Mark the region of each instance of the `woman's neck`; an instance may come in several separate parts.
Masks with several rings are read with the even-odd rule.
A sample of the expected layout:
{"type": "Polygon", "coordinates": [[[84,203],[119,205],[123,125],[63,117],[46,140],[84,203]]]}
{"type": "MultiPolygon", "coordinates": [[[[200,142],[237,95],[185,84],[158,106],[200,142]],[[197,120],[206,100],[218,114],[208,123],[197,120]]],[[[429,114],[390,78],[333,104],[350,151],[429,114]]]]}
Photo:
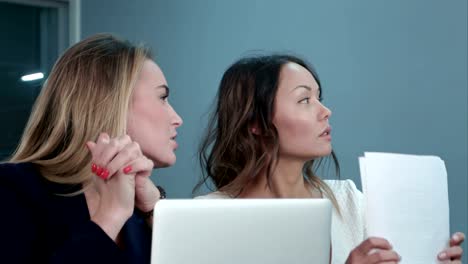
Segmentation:
{"type": "Polygon", "coordinates": [[[302,172],[304,162],[284,159],[280,159],[273,171],[270,178],[270,184],[268,184],[267,172],[261,173],[256,180],[246,187],[240,195],[243,198],[321,198],[321,193],[317,190],[313,190],[312,186],[306,181],[304,179],[302,172]]]}

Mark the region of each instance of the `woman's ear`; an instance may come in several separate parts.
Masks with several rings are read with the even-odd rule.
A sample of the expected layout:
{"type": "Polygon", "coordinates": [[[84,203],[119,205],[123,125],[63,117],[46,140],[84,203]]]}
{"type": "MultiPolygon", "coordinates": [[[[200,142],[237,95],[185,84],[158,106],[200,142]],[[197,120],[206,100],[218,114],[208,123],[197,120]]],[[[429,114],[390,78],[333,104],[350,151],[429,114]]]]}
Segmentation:
{"type": "Polygon", "coordinates": [[[250,129],[251,133],[258,136],[258,135],[262,134],[261,133],[260,129],[259,129],[257,124],[252,124],[249,129],[250,129]]]}

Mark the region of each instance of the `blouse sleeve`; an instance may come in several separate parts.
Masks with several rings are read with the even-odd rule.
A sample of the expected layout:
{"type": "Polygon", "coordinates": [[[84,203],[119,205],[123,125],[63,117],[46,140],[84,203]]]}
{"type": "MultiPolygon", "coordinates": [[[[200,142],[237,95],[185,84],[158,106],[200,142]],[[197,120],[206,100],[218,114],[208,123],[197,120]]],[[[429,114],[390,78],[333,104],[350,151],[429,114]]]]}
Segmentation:
{"type": "Polygon", "coordinates": [[[361,233],[361,241],[365,240],[367,238],[367,234],[365,210],[366,206],[365,205],[365,197],[363,193],[356,187],[355,183],[351,180],[347,180],[351,197],[353,197],[356,213],[358,214],[357,217],[359,222],[361,233]]]}

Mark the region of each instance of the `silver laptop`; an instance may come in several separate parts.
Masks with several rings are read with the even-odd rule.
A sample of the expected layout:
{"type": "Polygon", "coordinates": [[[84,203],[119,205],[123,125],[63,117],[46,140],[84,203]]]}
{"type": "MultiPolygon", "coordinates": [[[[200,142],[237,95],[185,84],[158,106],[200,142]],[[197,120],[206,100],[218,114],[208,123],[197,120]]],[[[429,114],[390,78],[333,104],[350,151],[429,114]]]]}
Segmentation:
{"type": "Polygon", "coordinates": [[[157,203],[154,213],[154,219],[151,264],[258,264],[265,263],[324,264],[329,264],[330,250],[331,215],[332,206],[329,200],[324,199],[196,199],[194,200],[162,200],[157,203]]]}

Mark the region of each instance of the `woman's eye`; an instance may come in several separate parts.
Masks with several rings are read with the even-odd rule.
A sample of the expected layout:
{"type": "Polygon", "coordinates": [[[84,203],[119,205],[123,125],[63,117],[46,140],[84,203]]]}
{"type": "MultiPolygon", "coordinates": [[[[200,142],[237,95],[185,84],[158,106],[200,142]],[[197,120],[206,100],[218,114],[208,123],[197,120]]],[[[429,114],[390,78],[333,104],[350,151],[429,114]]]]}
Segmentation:
{"type": "Polygon", "coordinates": [[[168,101],[168,95],[166,94],[160,97],[163,101],[168,101]]]}
{"type": "Polygon", "coordinates": [[[310,102],[310,97],[306,98],[305,98],[299,101],[299,103],[304,104],[309,104],[310,102]]]}

